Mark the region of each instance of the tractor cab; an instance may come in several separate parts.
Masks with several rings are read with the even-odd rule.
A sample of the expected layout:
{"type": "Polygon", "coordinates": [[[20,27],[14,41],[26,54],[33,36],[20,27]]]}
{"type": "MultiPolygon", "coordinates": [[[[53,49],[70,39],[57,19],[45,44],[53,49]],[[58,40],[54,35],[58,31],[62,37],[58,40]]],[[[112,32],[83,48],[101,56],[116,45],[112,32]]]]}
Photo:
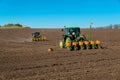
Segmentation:
{"type": "Polygon", "coordinates": [[[66,36],[73,33],[77,36],[79,36],[80,32],[80,28],[78,27],[69,27],[65,28],[65,34],[63,35],[67,35],[66,36]]]}
{"type": "Polygon", "coordinates": [[[78,35],[79,37],[80,32],[80,28],[78,27],[66,27],[65,29],[65,33],[63,35],[63,43],[65,43],[67,38],[71,38],[69,39],[73,40],[77,39],[78,35]]]}
{"type": "Polygon", "coordinates": [[[34,32],[33,34],[32,32],[32,37],[39,37],[40,36],[40,32],[34,32]]]}
{"type": "Polygon", "coordinates": [[[71,41],[76,40],[80,33],[80,28],[78,27],[66,27],[65,29],[65,33],[63,34],[62,39],[63,47],[65,47],[65,44],[68,39],[69,39],[70,42],[71,40],[73,40],[71,41]]]}

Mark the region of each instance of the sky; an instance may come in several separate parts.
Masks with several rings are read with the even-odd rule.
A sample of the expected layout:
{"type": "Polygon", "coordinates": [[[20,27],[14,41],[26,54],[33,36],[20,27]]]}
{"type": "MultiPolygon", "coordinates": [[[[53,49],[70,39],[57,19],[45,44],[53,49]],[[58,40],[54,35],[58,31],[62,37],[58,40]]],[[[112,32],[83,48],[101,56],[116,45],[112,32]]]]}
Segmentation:
{"type": "Polygon", "coordinates": [[[88,28],[90,24],[90,22],[93,22],[93,27],[100,27],[109,25],[114,24],[120,24],[120,0],[0,0],[0,25],[4,26],[2,25],[9,23],[11,23],[15,24],[16,23],[20,23],[20,24],[29,26],[32,28],[61,28],[65,26],[78,26],[82,28],[88,28]]]}

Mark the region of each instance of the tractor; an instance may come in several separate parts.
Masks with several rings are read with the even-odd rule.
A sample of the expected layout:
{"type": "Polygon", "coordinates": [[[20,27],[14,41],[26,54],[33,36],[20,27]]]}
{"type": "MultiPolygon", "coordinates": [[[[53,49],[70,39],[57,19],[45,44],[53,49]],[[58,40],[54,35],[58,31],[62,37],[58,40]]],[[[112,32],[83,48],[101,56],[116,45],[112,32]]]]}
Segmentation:
{"type": "Polygon", "coordinates": [[[76,50],[91,49],[96,49],[101,48],[101,44],[100,40],[92,41],[94,40],[88,39],[84,36],[86,35],[84,35],[80,32],[80,28],[78,27],[65,27],[65,32],[62,36],[62,39],[59,44],[60,48],[66,48],[71,51],[72,50],[76,50]]]}
{"type": "Polygon", "coordinates": [[[40,32],[35,32],[33,33],[32,34],[32,41],[34,42],[41,41],[45,41],[46,39],[46,37],[45,36],[40,34],[40,32]]]}

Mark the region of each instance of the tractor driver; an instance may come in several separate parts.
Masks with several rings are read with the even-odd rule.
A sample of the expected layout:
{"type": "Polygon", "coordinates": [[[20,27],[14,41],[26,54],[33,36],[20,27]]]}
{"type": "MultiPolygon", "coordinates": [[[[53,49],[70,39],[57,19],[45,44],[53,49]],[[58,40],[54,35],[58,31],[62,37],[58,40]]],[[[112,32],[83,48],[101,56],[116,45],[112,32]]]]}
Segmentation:
{"type": "Polygon", "coordinates": [[[72,39],[75,40],[76,39],[76,35],[75,32],[72,32],[72,39]]]}
{"type": "Polygon", "coordinates": [[[70,33],[68,33],[68,37],[72,40],[72,34],[70,33]]]}

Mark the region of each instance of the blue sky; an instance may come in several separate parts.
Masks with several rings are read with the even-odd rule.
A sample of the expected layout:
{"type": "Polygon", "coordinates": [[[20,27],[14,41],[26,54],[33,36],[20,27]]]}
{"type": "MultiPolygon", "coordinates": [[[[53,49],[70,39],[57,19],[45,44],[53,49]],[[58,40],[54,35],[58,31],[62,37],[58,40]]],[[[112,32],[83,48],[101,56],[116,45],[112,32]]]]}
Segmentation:
{"type": "Polygon", "coordinates": [[[89,23],[92,22],[94,23],[93,26],[94,27],[104,26],[112,24],[120,24],[120,0],[0,0],[0,25],[3,25],[9,23],[19,23],[25,25],[27,25],[33,28],[60,28],[64,26],[64,25],[69,26],[78,26],[84,28],[89,27],[89,23]]]}

